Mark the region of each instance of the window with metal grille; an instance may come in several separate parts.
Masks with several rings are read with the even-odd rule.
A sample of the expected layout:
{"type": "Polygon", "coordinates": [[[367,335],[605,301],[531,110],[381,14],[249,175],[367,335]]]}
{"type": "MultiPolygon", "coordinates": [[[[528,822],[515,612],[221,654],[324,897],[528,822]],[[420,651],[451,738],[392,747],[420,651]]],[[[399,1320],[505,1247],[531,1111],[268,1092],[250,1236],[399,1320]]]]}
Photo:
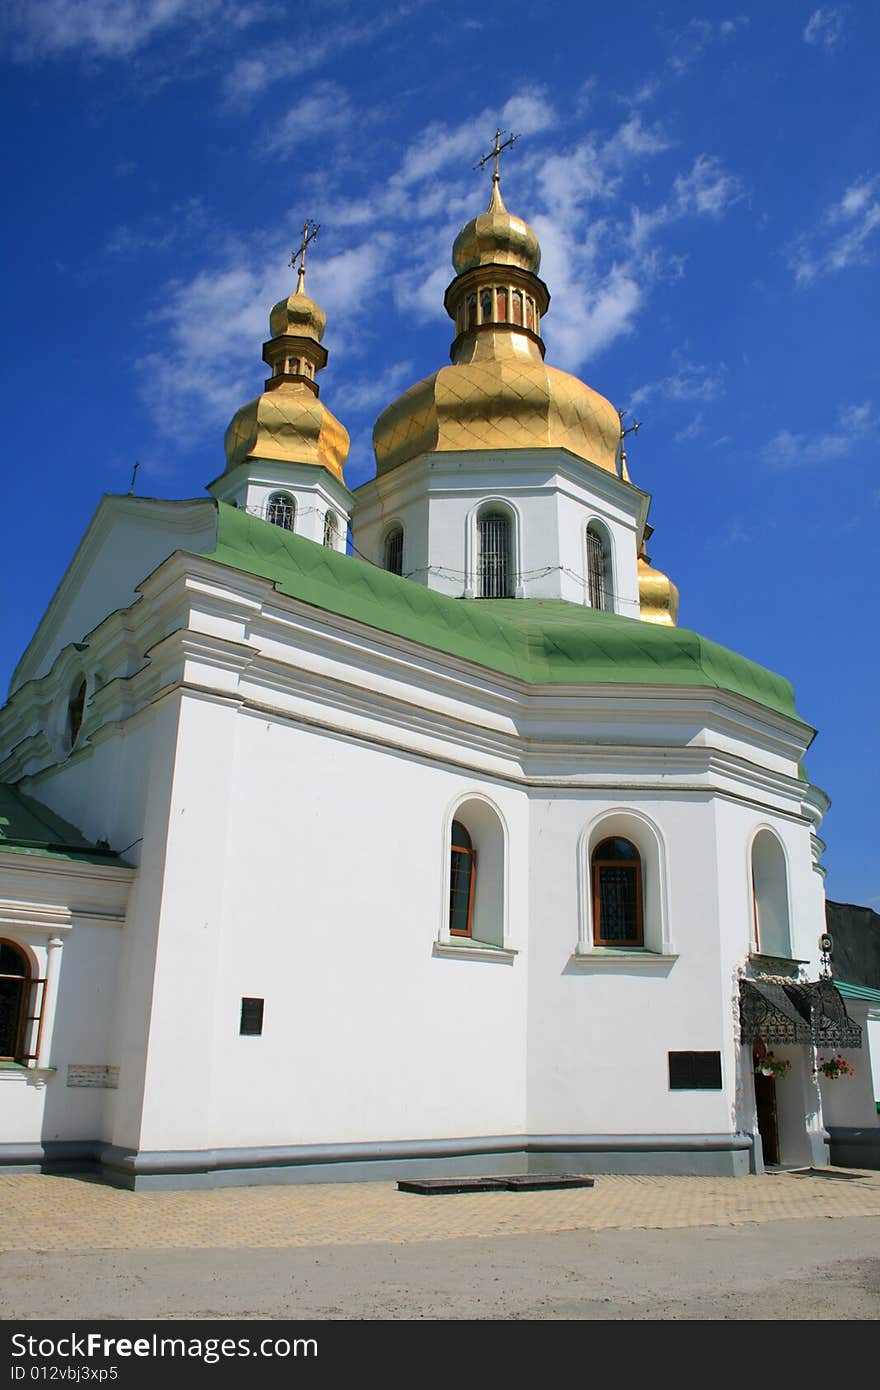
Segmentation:
{"type": "Polygon", "coordinates": [[[295,514],[295,504],[293,499],[288,493],[276,492],[269,497],[265,518],[271,523],[287,530],[293,530],[295,514]]]}
{"type": "Polygon", "coordinates": [[[387,571],[397,575],[403,575],[403,553],[404,533],[402,528],[398,527],[390,531],[385,541],[385,549],[384,566],[387,571]]]}
{"type": "Polygon", "coordinates": [[[478,589],[480,598],[503,598],[511,596],[511,525],[509,517],[498,511],[488,511],[479,516],[478,523],[478,589]]]}
{"type": "Polygon", "coordinates": [[[668,1052],[669,1074],[669,1086],[671,1090],[715,1090],[722,1089],[721,1055],[719,1051],[703,1051],[699,1052],[668,1052]]]}
{"type": "Polygon", "coordinates": [[[587,565],[589,602],[591,607],[607,611],[611,609],[608,556],[605,540],[594,527],[589,527],[586,534],[587,544],[587,565]]]}
{"type": "Polygon", "coordinates": [[[245,1036],[261,1036],[263,1027],[264,999],[248,997],[241,1000],[240,1035],[245,1036]]]}
{"type": "Polygon", "coordinates": [[[609,947],[641,947],[643,943],[642,888],[641,860],[637,849],[631,842],[620,837],[611,837],[598,844],[592,854],[593,924],[594,945],[609,947]]]}
{"type": "Polygon", "coordinates": [[[452,826],[451,843],[451,867],[449,927],[451,935],[472,936],[473,905],[475,882],[475,853],[469,833],[460,822],[454,821],[452,826]]]}
{"type": "Polygon", "coordinates": [[[323,539],[323,546],[334,549],[337,530],[337,521],[335,515],[329,510],[325,515],[323,539]]]}

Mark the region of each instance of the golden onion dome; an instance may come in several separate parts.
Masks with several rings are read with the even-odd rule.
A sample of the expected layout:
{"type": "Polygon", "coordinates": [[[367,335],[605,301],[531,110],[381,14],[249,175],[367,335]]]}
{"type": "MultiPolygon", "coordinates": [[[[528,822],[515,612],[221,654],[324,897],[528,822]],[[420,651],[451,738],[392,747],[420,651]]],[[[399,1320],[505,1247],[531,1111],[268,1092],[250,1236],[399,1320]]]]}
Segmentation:
{"type": "Polygon", "coordinates": [[[676,585],[662,572],[652,566],[643,549],[638,555],[638,578],[640,605],[640,620],[660,625],[676,626],[679,603],[679,592],[676,585]]]}
{"type": "Polygon", "coordinates": [[[478,266],[490,264],[514,266],[536,275],[540,267],[541,255],[538,239],[533,229],[522,219],[509,213],[502,199],[499,184],[495,180],[487,211],[472,219],[461,229],[453,245],[452,260],[456,273],[460,275],[478,266]]]}
{"type": "Polygon", "coordinates": [[[283,335],[313,338],[316,342],[321,342],[326,325],[326,313],[313,299],[303,293],[298,292],[274,304],[270,312],[270,332],[272,339],[283,335]]]}
{"type": "Polygon", "coordinates": [[[380,474],[422,453],[436,451],[560,447],[614,474],[621,428],[618,413],[611,403],[579,379],[549,365],[539,357],[487,357],[445,367],[410,388],[378,417],[372,438],[380,474]]]}
{"type": "Polygon", "coordinates": [[[224,442],[228,470],[249,457],[325,466],[338,480],[343,481],[343,467],[349,451],[350,441],[347,430],[305,382],[284,381],[243,406],[235,414],[226,431],[224,442]]]}

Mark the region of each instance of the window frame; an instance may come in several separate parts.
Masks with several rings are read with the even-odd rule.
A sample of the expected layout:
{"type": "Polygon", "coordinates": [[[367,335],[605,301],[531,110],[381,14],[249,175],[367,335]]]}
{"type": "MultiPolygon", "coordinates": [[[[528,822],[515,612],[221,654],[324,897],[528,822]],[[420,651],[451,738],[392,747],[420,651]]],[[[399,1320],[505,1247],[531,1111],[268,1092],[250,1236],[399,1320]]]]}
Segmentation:
{"type": "Polygon", "coordinates": [[[642,856],[638,847],[631,839],[621,834],[614,834],[605,837],[597,843],[590,856],[593,945],[598,948],[628,950],[644,949],[643,874],[642,856]],[[600,880],[599,869],[629,867],[635,878],[636,937],[624,940],[607,938],[602,935],[600,880]],[[599,858],[602,848],[614,840],[621,840],[632,848],[635,857],[633,861],[599,858]]]}
{"type": "Polygon", "coordinates": [[[596,611],[614,612],[613,591],[613,577],[610,542],[604,529],[592,521],[587,526],[585,534],[586,560],[587,597],[589,606],[596,611]],[[601,580],[595,573],[592,561],[593,541],[601,548],[602,562],[601,580]],[[598,580],[594,591],[594,577],[598,580]],[[601,602],[596,601],[597,597],[601,597],[601,602]]]}
{"type": "Polygon", "coordinates": [[[325,548],[336,550],[336,546],[335,541],[340,529],[338,516],[333,510],[328,508],[324,516],[323,539],[322,543],[325,548]]]}
{"type": "Polygon", "coordinates": [[[514,597],[516,584],[514,570],[516,549],[513,518],[506,509],[496,504],[488,503],[476,515],[476,589],[478,598],[487,600],[503,598],[508,599],[514,597]],[[484,540],[483,527],[490,521],[503,523],[505,538],[502,574],[503,584],[499,586],[504,592],[486,593],[486,572],[484,568],[484,540]]]}
{"type": "Polygon", "coordinates": [[[473,845],[473,838],[462,821],[453,818],[450,834],[450,875],[448,932],[450,937],[473,940],[473,913],[475,893],[477,855],[473,845]],[[466,930],[453,928],[454,913],[455,854],[465,855],[470,860],[466,930]],[[454,844],[455,827],[463,832],[468,841],[468,847],[454,844]]]}
{"type": "Polygon", "coordinates": [[[0,939],[0,947],[6,946],[12,949],[22,960],[25,972],[21,975],[10,975],[4,971],[0,978],[21,980],[22,984],[20,994],[15,1032],[15,1054],[2,1054],[0,1061],[24,1065],[38,1061],[43,1032],[46,979],[35,974],[32,962],[26,949],[17,941],[5,937],[0,939]],[[25,1051],[30,1027],[30,1041],[34,1038],[33,1029],[36,1024],[36,1038],[33,1051],[25,1051]],[[41,990],[39,1009],[36,1008],[36,992],[41,990]]]}
{"type": "Polygon", "coordinates": [[[268,523],[286,531],[293,532],[296,518],[296,503],[293,495],[281,490],[272,493],[267,499],[265,517],[268,523]],[[271,514],[276,506],[284,508],[289,514],[291,524],[287,525],[277,519],[271,514]]]}
{"type": "Polygon", "coordinates": [[[400,524],[394,524],[386,533],[383,545],[383,568],[388,572],[403,578],[404,543],[405,539],[404,527],[400,524]],[[393,568],[389,563],[389,559],[392,543],[397,544],[399,539],[399,568],[393,568]]]}

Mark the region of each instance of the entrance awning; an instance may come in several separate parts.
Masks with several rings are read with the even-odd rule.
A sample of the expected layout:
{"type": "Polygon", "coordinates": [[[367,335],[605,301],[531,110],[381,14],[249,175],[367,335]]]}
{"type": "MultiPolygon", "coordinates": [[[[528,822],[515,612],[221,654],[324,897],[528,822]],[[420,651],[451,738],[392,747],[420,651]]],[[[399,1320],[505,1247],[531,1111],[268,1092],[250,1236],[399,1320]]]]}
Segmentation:
{"type": "Polygon", "coordinates": [[[843,998],[831,980],[823,979],[813,982],[763,978],[740,981],[740,1012],[742,1039],[747,1043],[759,1039],[768,1045],[812,1045],[824,1049],[861,1047],[861,1028],[849,1018],[843,998]]]}

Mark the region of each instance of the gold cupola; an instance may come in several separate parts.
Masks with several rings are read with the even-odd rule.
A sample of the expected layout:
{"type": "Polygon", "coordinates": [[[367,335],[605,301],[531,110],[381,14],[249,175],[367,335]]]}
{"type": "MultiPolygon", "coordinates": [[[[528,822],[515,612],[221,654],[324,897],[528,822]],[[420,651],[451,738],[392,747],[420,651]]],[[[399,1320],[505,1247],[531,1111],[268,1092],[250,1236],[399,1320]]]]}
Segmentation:
{"type": "Polygon", "coordinates": [[[515,449],[559,447],[616,474],[620,429],[619,415],[611,403],[576,377],[546,364],[541,324],[550,304],[550,293],[538,274],[541,256],[537,235],[528,223],[508,211],[501,196],[497,156],[488,209],[467,223],[455,239],[452,257],[456,274],[445,294],[444,304],[457,329],[450,353],[452,363],[408,389],[379,416],[373,436],[378,472],[383,474],[425,452],[515,449]]]}
{"type": "Polygon", "coordinates": [[[643,540],[637,556],[638,582],[640,606],[640,620],[658,625],[676,626],[679,606],[679,590],[665,573],[653,567],[644,547],[654,530],[650,525],[645,525],[643,540]]]}
{"type": "Polygon", "coordinates": [[[323,466],[341,482],[350,444],[348,431],[320,400],[316,375],[327,364],[328,352],[322,343],[327,314],[304,291],[304,252],[295,293],[275,304],[270,313],[270,339],[263,346],[263,359],[271,370],[262,394],[237,410],[225,433],[226,473],[249,458],[323,466]]]}

